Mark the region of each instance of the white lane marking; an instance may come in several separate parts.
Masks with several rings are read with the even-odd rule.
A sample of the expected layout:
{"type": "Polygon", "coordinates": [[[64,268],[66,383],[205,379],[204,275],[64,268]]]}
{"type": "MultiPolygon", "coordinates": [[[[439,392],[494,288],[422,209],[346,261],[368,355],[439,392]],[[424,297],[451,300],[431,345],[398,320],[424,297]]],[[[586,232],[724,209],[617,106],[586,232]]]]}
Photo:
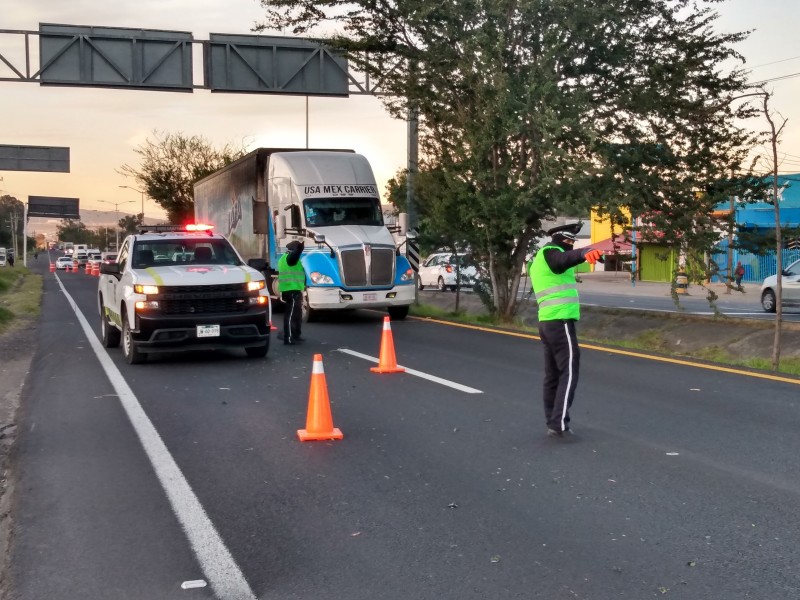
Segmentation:
{"type": "MultiPolygon", "coordinates": [[[[436,383],[453,388],[460,391],[473,394],[484,393],[477,389],[454,382],[432,375],[411,369],[407,367],[402,367],[405,368],[405,373],[429,380],[436,383]]],[[[336,350],[351,355],[377,363],[379,362],[379,358],[357,352],[349,349],[341,348],[336,350]]]]}
{"type": "Polygon", "coordinates": [[[257,600],[255,596],[213,524],[134,394],[100,342],[77,305],[57,277],[58,283],[73,309],[90,344],[117,394],[122,405],[146,453],[198,560],[217,597],[233,600],[257,600]]]}

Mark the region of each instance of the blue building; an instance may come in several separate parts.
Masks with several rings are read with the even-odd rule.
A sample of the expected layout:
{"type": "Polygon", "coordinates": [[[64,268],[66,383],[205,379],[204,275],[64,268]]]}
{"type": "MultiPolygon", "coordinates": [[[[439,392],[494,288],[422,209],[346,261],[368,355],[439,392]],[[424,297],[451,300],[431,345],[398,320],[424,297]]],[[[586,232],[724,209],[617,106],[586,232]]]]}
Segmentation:
{"type": "MultiPolygon", "coordinates": [[[[749,204],[735,204],[735,220],[739,234],[736,246],[746,244],[746,239],[775,233],[775,211],[774,206],[765,202],[749,204]]],[[[780,217],[782,228],[800,228],[800,174],[786,174],[778,176],[780,217]]],[[[733,248],[733,265],[740,261],[745,268],[744,281],[760,283],[764,278],[777,272],[775,251],[773,250],[762,255],[755,254],[739,248],[733,248]]],[[[800,238],[783,239],[783,264],[785,265],[800,258],[800,238]]],[[[718,252],[712,256],[713,260],[724,269],[727,264],[727,251],[728,243],[727,238],[718,243],[718,252]]],[[[729,214],[730,207],[724,202],[718,205],[718,214],[729,214]]],[[[724,279],[726,274],[713,279],[718,280],[724,279]]]]}

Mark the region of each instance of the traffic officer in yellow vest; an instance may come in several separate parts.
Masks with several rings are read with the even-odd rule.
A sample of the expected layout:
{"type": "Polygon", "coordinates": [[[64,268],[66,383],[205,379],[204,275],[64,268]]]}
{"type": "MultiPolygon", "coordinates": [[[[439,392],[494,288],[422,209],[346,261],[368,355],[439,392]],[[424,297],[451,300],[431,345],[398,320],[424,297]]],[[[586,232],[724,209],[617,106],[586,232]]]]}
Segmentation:
{"type": "Polygon", "coordinates": [[[545,369],[543,397],[548,436],[564,439],[571,434],[569,410],[572,404],[579,374],[579,353],[575,324],[580,319],[580,307],[574,267],[584,262],[595,263],[603,257],[601,251],[590,248],[572,249],[577,235],[582,225],[578,223],[557,227],[546,231],[552,238],[550,242],[539,250],[529,268],[529,273],[538,308],[539,334],[544,347],[545,369]]]}
{"type": "Polygon", "coordinates": [[[281,298],[285,304],[284,311],[284,325],[282,337],[284,344],[291,345],[304,341],[301,334],[303,293],[306,287],[306,276],[300,258],[304,248],[304,243],[297,241],[291,241],[287,246],[287,252],[280,257],[278,264],[278,281],[281,298]]]}

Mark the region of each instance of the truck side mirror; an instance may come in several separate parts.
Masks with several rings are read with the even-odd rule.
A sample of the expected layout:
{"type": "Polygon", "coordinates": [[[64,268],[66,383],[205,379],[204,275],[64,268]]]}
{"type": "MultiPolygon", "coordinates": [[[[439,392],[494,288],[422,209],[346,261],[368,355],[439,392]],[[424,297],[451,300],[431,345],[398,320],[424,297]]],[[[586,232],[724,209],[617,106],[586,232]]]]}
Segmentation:
{"type": "Polygon", "coordinates": [[[406,236],[408,229],[408,213],[401,213],[398,215],[399,233],[400,236],[406,236]]]}
{"type": "Polygon", "coordinates": [[[257,270],[262,271],[266,270],[266,260],[262,258],[252,258],[247,261],[248,266],[257,270]]]}
{"type": "Polygon", "coordinates": [[[275,218],[276,239],[279,240],[286,238],[286,218],[284,215],[280,215],[275,218]]]}
{"type": "Polygon", "coordinates": [[[297,230],[301,228],[301,222],[300,207],[293,203],[290,207],[290,211],[291,221],[290,225],[291,229],[297,230]]]}

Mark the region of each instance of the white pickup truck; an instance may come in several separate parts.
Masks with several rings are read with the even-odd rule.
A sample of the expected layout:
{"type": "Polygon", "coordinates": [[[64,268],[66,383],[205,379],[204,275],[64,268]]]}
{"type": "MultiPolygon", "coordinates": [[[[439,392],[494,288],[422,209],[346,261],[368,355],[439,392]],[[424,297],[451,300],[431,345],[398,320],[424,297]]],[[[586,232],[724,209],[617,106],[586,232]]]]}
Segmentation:
{"type": "Polygon", "coordinates": [[[247,265],[226,238],[200,226],[180,230],[166,226],[145,227],[124,241],[114,263],[101,263],[98,287],[98,301],[103,346],[113,348],[122,344],[124,357],[129,364],[143,363],[149,353],[202,349],[244,348],[249,357],[263,357],[269,352],[271,309],[263,273],[264,261],[255,258],[247,265]]]}

